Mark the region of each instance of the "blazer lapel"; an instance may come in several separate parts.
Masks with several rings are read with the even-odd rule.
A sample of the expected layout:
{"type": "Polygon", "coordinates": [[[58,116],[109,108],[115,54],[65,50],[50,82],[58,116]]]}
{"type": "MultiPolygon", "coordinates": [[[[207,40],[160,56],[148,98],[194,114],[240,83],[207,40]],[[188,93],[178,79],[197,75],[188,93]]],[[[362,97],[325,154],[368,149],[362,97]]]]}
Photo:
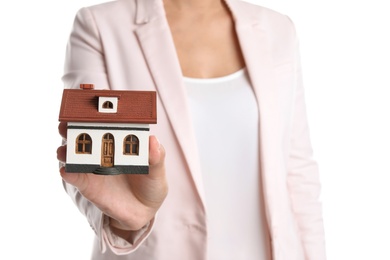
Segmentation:
{"type": "Polygon", "coordinates": [[[280,109],[278,93],[276,87],[271,48],[267,32],[262,26],[260,13],[251,14],[251,9],[241,9],[240,6],[235,6],[237,0],[225,0],[230,8],[235,20],[236,31],[249,75],[258,104],[259,114],[260,155],[261,169],[263,183],[262,187],[264,192],[266,207],[267,218],[269,223],[271,232],[273,232],[273,227],[278,224],[276,211],[279,204],[278,199],[278,193],[274,189],[281,186],[277,184],[281,181],[279,174],[274,174],[275,170],[273,162],[275,157],[279,152],[281,146],[277,145],[273,136],[277,136],[274,132],[281,128],[280,121],[276,118],[280,109]]]}
{"type": "MultiPolygon", "coordinates": [[[[163,106],[169,119],[185,158],[187,164],[190,170],[192,179],[197,189],[200,201],[204,202],[204,195],[201,172],[192,124],[189,115],[189,111],[182,73],[174,44],[163,6],[162,1],[148,0],[138,0],[136,22],[140,25],[136,32],[138,38],[151,73],[156,85],[157,91],[163,106]]],[[[203,202],[202,207],[204,208],[203,202]]]]}

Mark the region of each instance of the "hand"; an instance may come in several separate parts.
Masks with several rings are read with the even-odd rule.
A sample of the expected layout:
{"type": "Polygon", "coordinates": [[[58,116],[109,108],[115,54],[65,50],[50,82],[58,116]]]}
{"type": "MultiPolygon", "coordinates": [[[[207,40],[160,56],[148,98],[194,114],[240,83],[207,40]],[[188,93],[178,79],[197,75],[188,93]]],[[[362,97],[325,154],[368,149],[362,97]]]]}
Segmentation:
{"type": "MultiPolygon", "coordinates": [[[[126,230],[139,230],[148,223],[155,215],[157,211],[162,204],[168,192],[168,187],[165,175],[165,168],[164,163],[165,153],[164,149],[155,136],[150,136],[149,141],[149,174],[123,174],[112,176],[97,175],[90,173],[66,173],[64,167],[60,167],[60,174],[64,181],[76,187],[83,196],[94,204],[105,214],[111,218],[110,225],[117,229],[126,230]]],[[[57,149],[57,157],[60,162],[66,162],[66,144],[57,149]]],[[[59,123],[59,131],[62,137],[66,140],[66,123],[59,123]]]]}

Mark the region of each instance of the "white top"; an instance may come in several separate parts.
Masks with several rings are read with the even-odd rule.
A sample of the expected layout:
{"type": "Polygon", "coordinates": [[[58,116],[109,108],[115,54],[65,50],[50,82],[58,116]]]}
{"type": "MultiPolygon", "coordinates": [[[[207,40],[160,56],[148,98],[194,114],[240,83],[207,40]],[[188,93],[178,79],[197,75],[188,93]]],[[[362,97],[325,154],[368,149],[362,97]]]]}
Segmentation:
{"type": "Polygon", "coordinates": [[[264,206],[259,167],[259,127],[257,103],[246,70],[243,69],[230,75],[218,78],[204,79],[184,78],[189,98],[189,105],[197,142],[205,190],[208,221],[208,260],[271,260],[269,235],[264,212],[264,206]]]}

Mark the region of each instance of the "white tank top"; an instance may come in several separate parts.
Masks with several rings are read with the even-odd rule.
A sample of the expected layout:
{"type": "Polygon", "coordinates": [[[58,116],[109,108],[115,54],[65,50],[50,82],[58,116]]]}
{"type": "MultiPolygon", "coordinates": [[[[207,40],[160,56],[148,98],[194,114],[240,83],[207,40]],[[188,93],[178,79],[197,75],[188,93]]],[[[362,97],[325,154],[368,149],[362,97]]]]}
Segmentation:
{"type": "Polygon", "coordinates": [[[230,75],[218,78],[206,79],[183,78],[187,89],[191,118],[193,122],[198,148],[205,191],[208,223],[208,260],[271,260],[271,249],[268,229],[265,218],[261,179],[259,168],[259,125],[257,104],[246,69],[243,69],[230,75]]]}

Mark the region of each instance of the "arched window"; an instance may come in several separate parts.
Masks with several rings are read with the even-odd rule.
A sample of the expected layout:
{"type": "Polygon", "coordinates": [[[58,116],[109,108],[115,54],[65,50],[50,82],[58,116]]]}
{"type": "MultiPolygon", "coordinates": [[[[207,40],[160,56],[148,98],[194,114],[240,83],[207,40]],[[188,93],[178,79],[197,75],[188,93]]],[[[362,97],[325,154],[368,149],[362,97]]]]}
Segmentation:
{"type": "Polygon", "coordinates": [[[113,109],[113,103],[110,101],[105,101],[102,106],[103,108],[108,109],[113,109]]]}
{"type": "Polygon", "coordinates": [[[139,155],[139,139],[134,135],[129,135],[125,137],[124,141],[123,150],[123,154],[128,155],[139,155]]]}
{"type": "Polygon", "coordinates": [[[85,133],[81,133],[76,139],[76,153],[79,154],[91,154],[92,152],[92,141],[91,137],[87,134],[85,133]]]}

